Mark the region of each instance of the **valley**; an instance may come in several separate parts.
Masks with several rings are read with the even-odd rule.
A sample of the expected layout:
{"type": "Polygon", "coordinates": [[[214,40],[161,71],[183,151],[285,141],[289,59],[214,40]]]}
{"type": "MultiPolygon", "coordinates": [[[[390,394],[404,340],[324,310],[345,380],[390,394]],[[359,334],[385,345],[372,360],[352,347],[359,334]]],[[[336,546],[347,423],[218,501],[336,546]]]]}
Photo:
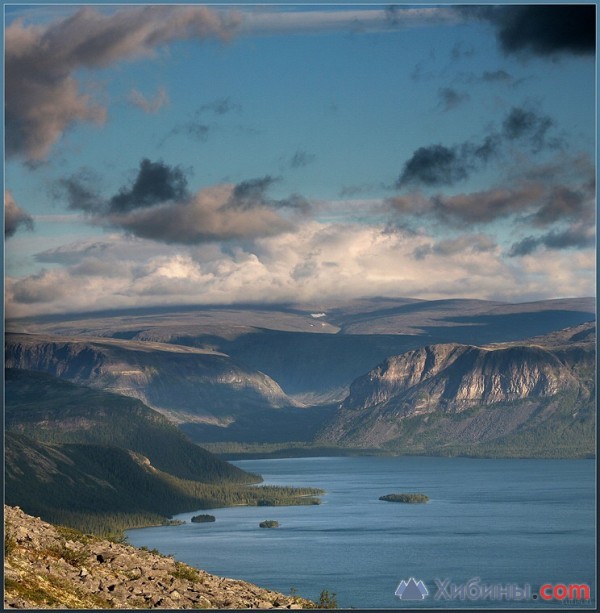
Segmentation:
{"type": "Polygon", "coordinates": [[[100,530],[161,522],[175,512],[240,504],[292,504],[318,503],[319,490],[263,490],[247,487],[261,479],[223,461],[231,458],[348,455],[462,455],[480,457],[592,458],[595,451],[595,300],[575,299],[513,305],[476,301],[369,300],[352,303],[303,307],[165,310],[136,313],[109,313],[9,322],[6,338],[6,455],[7,501],[48,519],[100,530]]]}

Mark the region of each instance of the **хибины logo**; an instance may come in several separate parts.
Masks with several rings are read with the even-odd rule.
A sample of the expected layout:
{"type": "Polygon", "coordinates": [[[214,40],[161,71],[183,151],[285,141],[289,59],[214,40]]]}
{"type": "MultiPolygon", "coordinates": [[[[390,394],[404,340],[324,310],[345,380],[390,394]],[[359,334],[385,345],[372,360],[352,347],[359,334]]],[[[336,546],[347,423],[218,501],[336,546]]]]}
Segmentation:
{"type": "Polygon", "coordinates": [[[422,580],[416,581],[412,576],[408,581],[402,580],[395,591],[395,595],[402,600],[423,600],[429,593],[425,585],[422,580]]]}

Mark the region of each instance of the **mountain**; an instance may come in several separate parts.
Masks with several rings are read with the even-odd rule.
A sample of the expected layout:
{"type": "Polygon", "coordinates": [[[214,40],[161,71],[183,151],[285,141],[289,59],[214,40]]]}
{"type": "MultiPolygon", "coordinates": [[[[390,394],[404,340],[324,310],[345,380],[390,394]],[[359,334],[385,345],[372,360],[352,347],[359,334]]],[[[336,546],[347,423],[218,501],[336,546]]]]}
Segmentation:
{"type": "Polygon", "coordinates": [[[251,372],[259,371],[274,380],[288,396],[303,404],[326,404],[344,399],[353,380],[390,356],[428,345],[450,343],[478,345],[495,342],[515,341],[581,324],[595,318],[595,298],[574,298],[513,304],[481,300],[417,300],[405,298],[374,298],[299,305],[250,305],[165,308],[50,317],[8,322],[8,329],[79,338],[98,337],[171,344],[224,353],[251,372]]]}
{"type": "Polygon", "coordinates": [[[218,458],[190,441],[187,436],[164,416],[146,406],[139,400],[74,384],[39,372],[10,369],[5,369],[5,429],[45,443],[74,443],[106,445],[132,451],[147,457],[153,466],[176,477],[210,483],[236,482],[241,483],[256,482],[258,478],[218,458]]]}
{"type": "Polygon", "coordinates": [[[149,406],[160,411],[176,422],[202,422],[226,424],[234,420],[236,415],[259,409],[274,409],[294,404],[274,381],[267,376],[237,363],[224,354],[212,351],[169,344],[116,339],[85,337],[63,337],[47,335],[7,334],[6,339],[5,367],[45,372],[66,380],[140,399],[149,406]]]}
{"type": "Polygon", "coordinates": [[[243,581],[218,577],[177,561],[170,556],[99,538],[71,529],[52,525],[25,513],[21,509],[5,505],[4,608],[29,610],[55,608],[66,609],[120,609],[124,610],[160,608],[167,609],[231,608],[236,609],[290,609],[315,608],[315,603],[296,596],[287,596],[243,581]]]}
{"type": "Polygon", "coordinates": [[[352,383],[349,394],[331,421],[324,426],[317,437],[319,443],[365,447],[376,447],[405,452],[456,452],[459,447],[472,453],[498,452],[503,448],[505,452],[528,455],[573,453],[580,455],[593,454],[594,420],[595,324],[589,323],[527,341],[491,345],[482,347],[454,344],[431,345],[391,357],[352,383]]]}
{"type": "Polygon", "coordinates": [[[308,488],[267,488],[252,486],[261,480],[260,476],[248,473],[222,460],[191,442],[183,432],[162,415],[134,399],[77,385],[38,372],[6,369],[5,444],[5,494],[7,502],[48,520],[99,533],[131,527],[165,522],[167,516],[183,511],[243,504],[314,504],[319,491],[308,488]]]}

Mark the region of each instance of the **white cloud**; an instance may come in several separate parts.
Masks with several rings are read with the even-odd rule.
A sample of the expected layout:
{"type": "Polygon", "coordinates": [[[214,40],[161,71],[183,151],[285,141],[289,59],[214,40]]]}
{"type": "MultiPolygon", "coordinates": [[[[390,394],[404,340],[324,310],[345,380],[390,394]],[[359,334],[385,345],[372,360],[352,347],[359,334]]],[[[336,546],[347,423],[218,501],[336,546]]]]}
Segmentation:
{"type": "Polygon", "coordinates": [[[595,262],[593,251],[573,253],[553,253],[553,258],[529,256],[522,258],[519,266],[503,259],[500,248],[490,243],[480,250],[481,236],[474,235],[472,239],[477,248],[469,248],[469,235],[458,238],[449,250],[443,243],[439,249],[431,236],[389,231],[385,227],[354,224],[326,224],[312,221],[297,230],[231,247],[216,244],[186,247],[164,245],[151,241],[115,235],[103,243],[98,240],[75,244],[46,252],[39,258],[48,262],[59,261],[65,266],[22,278],[8,278],[6,282],[7,312],[9,317],[115,308],[188,304],[220,304],[256,302],[273,303],[283,301],[306,302],[330,298],[351,298],[377,295],[431,299],[463,297],[517,301],[555,297],[593,295],[595,262]],[[428,257],[419,259],[413,255],[420,249],[427,249],[428,257]]]}

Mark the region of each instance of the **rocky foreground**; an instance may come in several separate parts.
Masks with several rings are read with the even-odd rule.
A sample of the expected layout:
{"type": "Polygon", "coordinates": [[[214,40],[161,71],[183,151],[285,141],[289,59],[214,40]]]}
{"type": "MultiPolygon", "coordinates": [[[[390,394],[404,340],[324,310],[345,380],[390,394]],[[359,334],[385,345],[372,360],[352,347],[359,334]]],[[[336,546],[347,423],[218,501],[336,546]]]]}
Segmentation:
{"type": "Polygon", "coordinates": [[[308,600],[263,589],[243,581],[217,577],[157,553],[83,534],[69,528],[57,527],[25,514],[20,508],[5,506],[5,556],[4,567],[5,583],[4,608],[29,609],[49,608],[64,609],[136,609],[162,608],[167,609],[192,608],[269,609],[273,608],[290,609],[315,608],[315,604],[308,600]]]}

